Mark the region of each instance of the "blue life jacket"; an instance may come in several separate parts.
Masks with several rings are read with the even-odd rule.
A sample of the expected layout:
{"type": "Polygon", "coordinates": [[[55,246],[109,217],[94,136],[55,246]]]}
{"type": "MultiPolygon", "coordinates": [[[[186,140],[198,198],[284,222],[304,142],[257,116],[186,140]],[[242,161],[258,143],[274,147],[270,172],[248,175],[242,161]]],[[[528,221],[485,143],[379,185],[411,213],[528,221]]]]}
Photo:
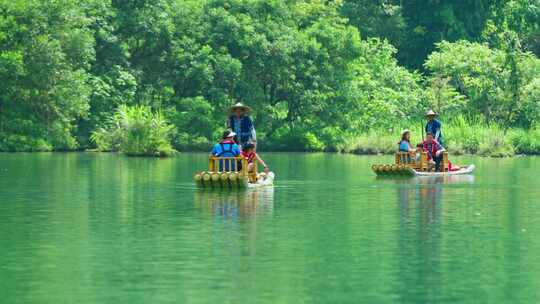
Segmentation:
{"type": "Polygon", "coordinates": [[[229,143],[220,143],[218,144],[221,149],[215,156],[220,157],[234,157],[236,156],[233,151],[233,146],[237,144],[229,143]]]}
{"type": "MultiPolygon", "coordinates": [[[[238,156],[240,152],[238,146],[234,143],[219,143],[214,146],[212,153],[213,155],[219,157],[234,157],[238,156]]],[[[233,162],[231,168],[229,168],[229,162],[225,162],[221,159],[219,162],[219,171],[235,171],[237,167],[240,171],[240,164],[236,164],[236,162],[233,162]]]]}

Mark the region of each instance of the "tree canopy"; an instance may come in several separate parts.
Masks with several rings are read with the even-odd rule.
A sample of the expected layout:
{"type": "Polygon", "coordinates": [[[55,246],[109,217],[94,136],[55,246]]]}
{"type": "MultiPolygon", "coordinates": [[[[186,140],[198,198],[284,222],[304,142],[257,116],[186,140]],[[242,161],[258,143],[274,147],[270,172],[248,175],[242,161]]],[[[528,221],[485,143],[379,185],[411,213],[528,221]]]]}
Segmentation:
{"type": "Polygon", "coordinates": [[[207,149],[225,127],[227,108],[235,102],[245,102],[255,109],[253,115],[262,148],[294,150],[336,150],[345,141],[366,132],[400,127],[395,123],[418,119],[428,106],[458,116],[477,117],[509,127],[532,128],[540,122],[540,62],[540,0],[397,1],[389,0],[368,1],[362,0],[325,1],[321,0],[82,0],[0,0],[0,151],[38,151],[82,149],[96,146],[90,135],[110,127],[118,113],[144,109],[166,121],[168,139],[176,149],[207,149]]]}

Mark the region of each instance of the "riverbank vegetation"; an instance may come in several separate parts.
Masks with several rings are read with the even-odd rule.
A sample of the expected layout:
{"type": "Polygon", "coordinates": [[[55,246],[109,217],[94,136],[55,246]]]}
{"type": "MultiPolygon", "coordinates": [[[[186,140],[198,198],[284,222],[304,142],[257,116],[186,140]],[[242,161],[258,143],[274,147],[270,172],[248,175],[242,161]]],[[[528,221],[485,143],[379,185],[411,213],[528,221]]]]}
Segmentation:
{"type": "Polygon", "coordinates": [[[125,105],[120,105],[109,122],[106,123],[106,127],[95,130],[91,135],[90,139],[96,146],[98,151],[111,152],[121,152],[131,156],[169,156],[176,153],[171,144],[172,136],[175,130],[174,126],[168,123],[161,112],[154,112],[147,106],[137,106],[129,107],[125,105]]]}
{"type": "Polygon", "coordinates": [[[39,151],[93,149],[120,151],[135,155],[168,155],[174,150],[208,150],[224,129],[227,108],[238,100],[251,106],[261,149],[269,150],[316,151],[341,151],[363,153],[391,152],[395,150],[401,128],[410,128],[419,136],[424,110],[432,108],[440,113],[450,152],[499,156],[540,153],[540,0],[473,1],[450,4],[445,2],[357,0],[326,1],[312,0],[143,0],[139,1],[75,0],[50,1],[14,0],[0,3],[0,151],[39,151]]]}

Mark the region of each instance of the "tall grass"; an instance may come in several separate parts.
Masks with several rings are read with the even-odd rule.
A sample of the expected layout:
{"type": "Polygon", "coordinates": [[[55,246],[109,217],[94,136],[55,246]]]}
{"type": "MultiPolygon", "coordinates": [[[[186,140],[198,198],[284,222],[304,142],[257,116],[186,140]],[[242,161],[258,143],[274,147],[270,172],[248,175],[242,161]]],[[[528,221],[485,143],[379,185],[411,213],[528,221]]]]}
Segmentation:
{"type": "Polygon", "coordinates": [[[91,135],[91,139],[100,151],[119,151],[131,156],[168,156],[174,154],[175,150],[172,148],[171,141],[172,136],[175,130],[173,126],[169,124],[160,112],[152,112],[150,108],[146,106],[137,106],[129,107],[123,104],[117,110],[111,119],[109,125],[105,128],[98,129],[91,135]]]}
{"type": "Polygon", "coordinates": [[[514,130],[511,137],[512,141],[517,153],[522,154],[536,155],[540,155],[540,126],[538,126],[528,130],[520,129],[514,130]]]}
{"type": "MultiPolygon", "coordinates": [[[[529,130],[519,129],[505,129],[495,124],[487,123],[479,119],[466,119],[460,115],[458,117],[448,122],[443,125],[443,133],[446,146],[450,154],[456,155],[467,154],[494,157],[503,157],[512,156],[516,154],[540,154],[540,126],[529,130]]],[[[349,138],[338,149],[338,151],[349,153],[366,154],[390,154],[395,152],[398,148],[397,144],[400,138],[400,128],[393,131],[379,130],[373,130],[361,135],[349,138]]],[[[412,128],[412,145],[420,142],[422,137],[420,128],[418,126],[416,129],[412,128]]]]}
{"type": "Polygon", "coordinates": [[[453,120],[444,128],[443,133],[445,137],[448,149],[451,154],[476,154],[484,156],[500,157],[511,156],[515,154],[515,150],[512,141],[512,130],[505,130],[495,124],[489,124],[479,119],[467,120],[461,116],[453,120]]]}
{"type": "Polygon", "coordinates": [[[399,132],[382,130],[374,130],[360,136],[346,138],[344,144],[337,147],[337,150],[341,152],[359,154],[390,154],[395,152],[397,148],[397,144],[399,140],[399,132]]]}

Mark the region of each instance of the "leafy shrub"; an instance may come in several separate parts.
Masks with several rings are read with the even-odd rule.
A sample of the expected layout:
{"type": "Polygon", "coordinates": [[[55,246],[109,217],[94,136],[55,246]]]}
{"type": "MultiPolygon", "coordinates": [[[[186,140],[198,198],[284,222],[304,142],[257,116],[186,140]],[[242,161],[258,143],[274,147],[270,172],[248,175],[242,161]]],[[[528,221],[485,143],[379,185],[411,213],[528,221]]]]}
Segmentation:
{"type": "Polygon", "coordinates": [[[540,154],[540,125],[529,130],[522,129],[518,129],[513,132],[511,139],[517,153],[522,154],[540,154]]]}
{"type": "Polygon", "coordinates": [[[9,135],[0,133],[0,151],[5,152],[27,151],[30,152],[41,152],[50,151],[54,149],[48,142],[43,139],[22,135],[9,135]]]}
{"type": "Polygon", "coordinates": [[[136,106],[130,107],[121,105],[111,119],[108,126],[97,130],[91,135],[91,139],[100,151],[119,151],[131,156],[168,156],[174,154],[175,150],[172,148],[171,141],[175,128],[167,122],[160,112],[152,112],[148,106],[136,106]]]}

